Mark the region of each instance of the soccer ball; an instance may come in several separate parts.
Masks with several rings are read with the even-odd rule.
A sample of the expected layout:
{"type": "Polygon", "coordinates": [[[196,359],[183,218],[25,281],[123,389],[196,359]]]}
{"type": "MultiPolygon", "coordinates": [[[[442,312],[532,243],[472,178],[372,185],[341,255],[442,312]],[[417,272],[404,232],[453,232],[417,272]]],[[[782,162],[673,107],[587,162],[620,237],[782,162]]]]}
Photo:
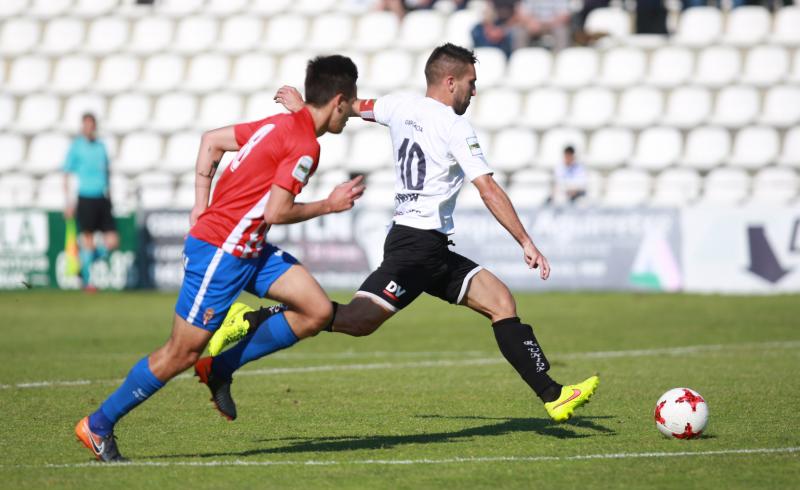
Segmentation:
{"type": "Polygon", "coordinates": [[[696,391],[686,388],[674,388],[663,394],[656,404],[654,414],[656,426],[661,433],[667,437],[681,439],[688,439],[699,437],[707,424],[708,416],[708,409],[705,399],[696,391]]]}

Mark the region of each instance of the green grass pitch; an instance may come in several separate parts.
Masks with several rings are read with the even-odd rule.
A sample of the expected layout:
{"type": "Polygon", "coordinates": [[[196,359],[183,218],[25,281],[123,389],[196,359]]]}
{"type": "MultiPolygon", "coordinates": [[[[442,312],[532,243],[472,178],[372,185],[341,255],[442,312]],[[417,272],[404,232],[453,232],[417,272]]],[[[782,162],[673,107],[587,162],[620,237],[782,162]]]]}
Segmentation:
{"type": "Polygon", "coordinates": [[[569,424],[551,424],[537,399],[500,355],[487,321],[470,311],[425,296],[366,339],[326,333],[246,367],[232,386],[239,409],[239,420],[228,423],[211,408],[205,387],[186,377],[174,381],[118,424],[120,450],[135,463],[127,466],[92,464],[89,453],[72,436],[73,425],[107,396],[136,360],[162,343],[168,336],[175,295],[156,293],[106,293],[92,294],[34,291],[0,294],[0,386],[0,487],[7,488],[256,488],[727,488],[797,488],[800,477],[800,296],[732,297],[673,295],[591,294],[586,293],[517,295],[521,317],[532,324],[553,365],[551,374],[563,383],[578,381],[598,371],[602,379],[598,394],[569,424]],[[655,401],[667,389],[680,386],[695,388],[709,401],[710,421],[703,439],[690,441],[666,440],[655,429],[651,414],[655,401]]]}

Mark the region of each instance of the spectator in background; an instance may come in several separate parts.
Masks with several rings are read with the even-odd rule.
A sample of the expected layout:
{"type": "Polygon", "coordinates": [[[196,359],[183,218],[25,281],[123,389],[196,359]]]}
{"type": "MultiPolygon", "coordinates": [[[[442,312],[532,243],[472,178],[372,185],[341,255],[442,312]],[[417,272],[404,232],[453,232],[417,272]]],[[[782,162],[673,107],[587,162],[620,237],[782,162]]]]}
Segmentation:
{"type": "Polygon", "coordinates": [[[483,22],[475,26],[471,32],[473,41],[475,47],[495,47],[501,49],[509,58],[516,45],[515,38],[516,12],[519,0],[492,0],[487,6],[485,17],[483,22]]]}
{"type": "Polygon", "coordinates": [[[553,196],[549,202],[558,204],[566,202],[573,203],[586,195],[587,183],[587,177],[585,169],[583,165],[576,161],[575,156],[575,150],[573,146],[567,146],[564,150],[564,156],[563,165],[556,168],[554,174],[553,196]]]}
{"type": "MultiPolygon", "coordinates": [[[[429,9],[433,8],[437,0],[378,0],[376,7],[379,10],[387,10],[393,12],[401,19],[410,11],[414,10],[429,9]]],[[[453,2],[457,10],[464,9],[468,0],[454,0],[453,2]]]]}
{"type": "Polygon", "coordinates": [[[572,16],[569,0],[521,0],[518,10],[519,23],[528,37],[528,44],[540,45],[557,51],[568,47],[572,40],[572,16]]]}
{"type": "Polygon", "coordinates": [[[636,21],[636,34],[659,34],[664,35],[668,34],[667,25],[667,11],[664,0],[637,0],[635,17],[636,21]]]}
{"type": "Polygon", "coordinates": [[[67,201],[64,215],[67,219],[76,218],[80,236],[79,240],[82,282],[84,289],[91,291],[95,290],[90,277],[91,265],[98,256],[103,257],[118,247],[119,239],[111,210],[111,202],[109,198],[109,160],[105,145],[96,136],[97,126],[96,117],[91,113],[87,113],[82,116],[81,134],[74,139],[67,153],[63,167],[65,174],[64,184],[67,201]],[[75,174],[78,182],[78,191],[77,204],[70,198],[69,179],[68,174],[75,174]],[[94,234],[99,231],[104,233],[103,246],[98,255],[94,240],[94,234]]]}

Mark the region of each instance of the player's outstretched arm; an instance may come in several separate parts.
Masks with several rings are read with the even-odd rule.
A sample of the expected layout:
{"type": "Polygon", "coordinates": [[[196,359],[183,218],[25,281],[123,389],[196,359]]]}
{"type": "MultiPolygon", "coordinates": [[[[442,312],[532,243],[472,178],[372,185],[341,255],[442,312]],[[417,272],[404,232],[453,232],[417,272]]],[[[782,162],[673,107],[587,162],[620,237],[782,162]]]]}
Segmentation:
{"type": "Polygon", "coordinates": [[[535,245],[520,220],[508,196],[489,173],[473,179],[473,184],[477,187],[484,203],[498,221],[514,238],[523,248],[525,261],[530,268],[538,268],[542,279],[545,280],[549,277],[550,271],[549,263],[535,245]]]}
{"type": "Polygon", "coordinates": [[[270,192],[270,196],[265,208],[264,219],[269,225],[278,224],[289,224],[304,221],[326,214],[342,212],[352,208],[356,200],[362,196],[365,188],[362,182],[364,176],[358,176],[353,179],[337,186],[326,199],[309,203],[297,203],[293,194],[280,186],[273,184],[270,192]]]}
{"type": "MultiPolygon", "coordinates": [[[[275,102],[282,104],[285,108],[291,112],[296,112],[302,109],[304,105],[304,101],[299,91],[294,87],[285,85],[279,88],[274,97],[275,102]]],[[[368,107],[370,113],[372,109],[371,101],[374,105],[374,100],[356,98],[351,105],[351,111],[348,117],[362,117],[362,112],[368,107]]]]}
{"type": "Polygon", "coordinates": [[[195,203],[190,215],[190,226],[194,225],[199,217],[207,208],[210,195],[210,190],[212,181],[223,155],[227,151],[235,151],[239,150],[234,131],[234,126],[227,126],[205,132],[202,136],[196,163],[195,188],[195,203]]]}

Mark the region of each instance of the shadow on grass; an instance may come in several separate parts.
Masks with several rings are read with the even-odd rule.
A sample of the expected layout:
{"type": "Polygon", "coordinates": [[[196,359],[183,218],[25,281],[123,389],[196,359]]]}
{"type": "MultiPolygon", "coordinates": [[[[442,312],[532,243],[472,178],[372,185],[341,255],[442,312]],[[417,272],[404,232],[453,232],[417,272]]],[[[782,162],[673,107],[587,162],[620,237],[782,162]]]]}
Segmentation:
{"type": "Polygon", "coordinates": [[[422,415],[418,418],[432,419],[490,421],[492,423],[446,432],[436,432],[419,434],[321,437],[261,439],[255,442],[279,442],[292,441],[278,447],[262,448],[243,451],[164,455],[156,455],[151,458],[220,457],[244,457],[271,454],[285,454],[387,449],[410,444],[426,444],[454,442],[477,437],[496,436],[522,432],[561,439],[576,439],[592,437],[598,434],[577,433],[573,428],[589,429],[602,435],[611,436],[616,435],[615,431],[600,424],[598,420],[613,418],[609,416],[596,417],[576,417],[567,423],[557,425],[548,419],[528,418],[495,418],[476,416],[450,417],[434,415],[422,415]]]}

